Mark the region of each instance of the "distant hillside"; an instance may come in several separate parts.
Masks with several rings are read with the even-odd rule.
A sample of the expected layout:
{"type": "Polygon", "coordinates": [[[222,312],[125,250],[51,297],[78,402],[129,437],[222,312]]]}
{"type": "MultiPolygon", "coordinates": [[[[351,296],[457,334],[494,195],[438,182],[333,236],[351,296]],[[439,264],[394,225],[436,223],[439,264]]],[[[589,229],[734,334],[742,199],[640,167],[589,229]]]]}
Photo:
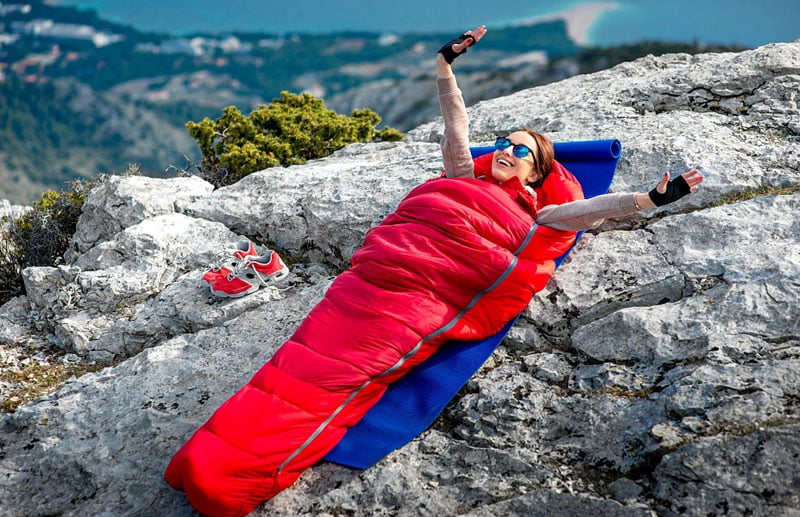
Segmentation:
{"type": "MultiPolygon", "coordinates": [[[[408,129],[438,114],[430,80],[435,50],[453,34],[387,34],[350,32],[322,35],[292,34],[233,34],[226,36],[196,35],[182,38],[161,34],[151,34],[99,19],[95,13],[33,0],[22,4],[4,4],[0,12],[0,197],[29,204],[43,189],[57,187],[75,177],[122,170],[135,161],[147,174],[161,174],[170,165],[185,165],[184,154],[196,159],[198,152],[183,127],[186,121],[218,116],[224,106],[235,105],[245,112],[280,95],[281,90],[306,91],[323,98],[336,110],[347,114],[354,108],[370,107],[382,116],[385,124],[408,129]]],[[[569,39],[564,22],[559,20],[535,25],[493,30],[490,37],[481,42],[481,52],[470,53],[459,63],[467,85],[465,92],[469,103],[592,70],[581,62],[586,51],[569,39]]],[[[615,49],[599,49],[594,63],[614,64],[618,58],[603,58],[615,49]]],[[[625,55],[632,58],[643,54],[634,50],[625,55]]]]}
{"type": "MultiPolygon", "coordinates": [[[[583,48],[576,53],[550,59],[542,52],[537,51],[511,56],[479,50],[482,57],[478,60],[470,54],[459,59],[458,82],[468,106],[480,101],[507,95],[521,90],[554,82],[576,75],[591,73],[650,54],[657,56],[672,53],[685,53],[694,54],[706,52],[741,51],[738,47],[659,42],[643,42],[638,44],[607,48],[583,48]]],[[[440,110],[435,88],[434,73],[433,69],[404,79],[383,79],[369,82],[326,98],[327,105],[338,112],[349,112],[355,109],[368,107],[381,114],[387,124],[404,131],[409,130],[440,115],[440,110]]]]}
{"type": "Polygon", "coordinates": [[[167,120],[163,113],[123,100],[109,92],[100,93],[77,81],[65,78],[38,84],[22,84],[13,77],[0,85],[0,156],[2,180],[0,197],[27,202],[37,197],[46,187],[58,187],[63,182],[76,177],[91,177],[101,172],[108,173],[123,171],[130,162],[154,173],[163,172],[167,164],[183,164],[182,154],[197,154],[194,143],[182,127],[167,120]]]}
{"type": "MultiPolygon", "coordinates": [[[[145,33],[97,18],[96,13],[34,1],[5,6],[0,12],[0,121],[0,185],[0,197],[17,202],[31,202],[44,188],[57,187],[71,178],[125,169],[128,162],[137,162],[147,173],[160,173],[170,165],[185,165],[183,154],[198,155],[183,126],[187,121],[216,116],[224,106],[236,105],[245,112],[280,95],[281,90],[306,91],[325,97],[377,80],[406,78],[427,69],[435,48],[452,35],[387,35],[351,32],[328,35],[270,34],[235,34],[223,37],[198,35],[184,38],[145,33]]],[[[570,55],[578,48],[567,36],[563,21],[535,26],[497,31],[485,46],[500,51],[512,45],[521,51],[540,50],[553,55],[570,55]]]]}
{"type": "MultiPolygon", "coordinates": [[[[172,76],[192,77],[185,89],[204,95],[203,83],[209,80],[215,89],[228,89],[233,100],[243,100],[252,95],[269,99],[278,96],[281,91],[306,84],[311,76],[325,79],[326,93],[334,93],[377,78],[404,77],[411,71],[425,69],[435,49],[452,34],[423,34],[401,35],[360,32],[345,32],[333,34],[233,34],[226,36],[197,35],[186,37],[142,33],[131,28],[102,21],[92,12],[48,5],[39,0],[27,1],[29,9],[0,11],[6,43],[0,49],[0,62],[4,62],[7,75],[18,75],[28,83],[42,78],[75,77],[101,92],[145,77],[154,80],[142,91],[129,93],[154,102],[169,102],[178,92],[166,88],[172,76]],[[231,79],[227,85],[221,85],[209,76],[226,76],[231,79]],[[354,65],[367,65],[370,70],[349,68],[354,65]]],[[[487,49],[519,53],[540,50],[551,56],[571,55],[578,51],[578,47],[567,35],[565,23],[560,20],[534,25],[493,31],[492,40],[481,44],[487,49]]],[[[196,104],[206,105],[201,97],[196,104]]]]}

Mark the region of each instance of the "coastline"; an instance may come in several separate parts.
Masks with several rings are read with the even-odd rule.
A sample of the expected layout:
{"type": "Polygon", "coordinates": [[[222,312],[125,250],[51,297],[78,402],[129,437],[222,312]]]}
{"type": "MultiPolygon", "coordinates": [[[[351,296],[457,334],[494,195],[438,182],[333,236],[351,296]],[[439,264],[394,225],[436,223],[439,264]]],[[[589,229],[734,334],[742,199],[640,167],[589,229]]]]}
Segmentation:
{"type": "Polygon", "coordinates": [[[538,23],[556,20],[565,20],[567,27],[567,33],[572,40],[579,45],[587,45],[591,29],[599,17],[605,12],[619,8],[620,4],[616,2],[605,1],[603,2],[595,2],[555,13],[526,19],[516,25],[530,25],[538,23]]]}

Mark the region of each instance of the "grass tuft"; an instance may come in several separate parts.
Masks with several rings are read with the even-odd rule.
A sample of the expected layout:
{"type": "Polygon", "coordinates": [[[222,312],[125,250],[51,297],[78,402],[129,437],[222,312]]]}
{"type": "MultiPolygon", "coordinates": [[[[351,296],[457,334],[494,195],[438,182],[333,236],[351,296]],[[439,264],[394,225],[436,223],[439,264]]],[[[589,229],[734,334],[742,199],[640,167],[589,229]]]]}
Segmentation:
{"type": "Polygon", "coordinates": [[[66,365],[61,363],[49,364],[36,362],[28,365],[18,370],[8,370],[0,371],[0,382],[8,383],[15,387],[0,400],[0,413],[9,413],[14,411],[19,407],[42,396],[53,392],[63,386],[66,381],[72,377],[79,377],[87,373],[99,371],[103,366],[96,364],[79,363],[72,365],[66,365]]]}
{"type": "Polygon", "coordinates": [[[749,188],[737,193],[722,197],[718,200],[709,206],[709,208],[746,201],[760,197],[770,195],[791,195],[800,192],[800,184],[781,187],[777,187],[765,185],[749,188]]]}

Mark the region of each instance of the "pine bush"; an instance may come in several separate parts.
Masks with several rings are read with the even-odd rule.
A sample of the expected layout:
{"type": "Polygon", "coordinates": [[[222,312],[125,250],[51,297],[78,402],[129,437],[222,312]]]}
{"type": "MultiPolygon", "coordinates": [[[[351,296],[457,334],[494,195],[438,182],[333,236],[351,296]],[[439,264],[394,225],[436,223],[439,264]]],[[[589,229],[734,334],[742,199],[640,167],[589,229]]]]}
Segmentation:
{"type": "Polygon", "coordinates": [[[324,101],[306,93],[298,95],[283,91],[281,96],[268,105],[261,105],[245,117],[234,105],[224,108],[221,116],[215,122],[206,117],[200,123],[190,122],[186,124],[189,133],[198,143],[203,157],[198,168],[200,176],[218,187],[230,184],[253,172],[270,167],[302,164],[308,160],[326,156],[353,142],[367,142],[376,139],[388,141],[399,141],[405,136],[394,128],[375,129],[382,119],[370,109],[354,110],[350,116],[339,114],[325,107],[324,101]]]}

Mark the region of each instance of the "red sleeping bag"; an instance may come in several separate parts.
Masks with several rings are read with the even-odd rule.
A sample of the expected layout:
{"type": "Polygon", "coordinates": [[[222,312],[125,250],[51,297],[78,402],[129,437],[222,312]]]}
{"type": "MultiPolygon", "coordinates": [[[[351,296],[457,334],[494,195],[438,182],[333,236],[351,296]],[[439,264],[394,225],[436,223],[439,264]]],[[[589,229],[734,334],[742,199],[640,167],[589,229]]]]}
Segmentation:
{"type": "MultiPolygon", "coordinates": [[[[481,339],[495,333],[527,306],[533,293],[543,288],[555,269],[553,261],[570,247],[576,234],[536,226],[530,214],[506,189],[478,179],[440,179],[433,179],[415,188],[383,222],[368,232],[363,245],[352,257],[352,267],[338,277],[292,336],[242,389],[225,402],[173,457],[164,475],[169,485],[184,491],[190,503],[202,514],[217,516],[242,516],[292,483],[303,471],[325,456],[379,399],[389,384],[432,355],[444,341],[481,339]]],[[[556,162],[549,177],[537,191],[540,206],[584,198],[578,181],[556,162]]],[[[476,159],[476,175],[486,171],[492,155],[476,159]]]]}

